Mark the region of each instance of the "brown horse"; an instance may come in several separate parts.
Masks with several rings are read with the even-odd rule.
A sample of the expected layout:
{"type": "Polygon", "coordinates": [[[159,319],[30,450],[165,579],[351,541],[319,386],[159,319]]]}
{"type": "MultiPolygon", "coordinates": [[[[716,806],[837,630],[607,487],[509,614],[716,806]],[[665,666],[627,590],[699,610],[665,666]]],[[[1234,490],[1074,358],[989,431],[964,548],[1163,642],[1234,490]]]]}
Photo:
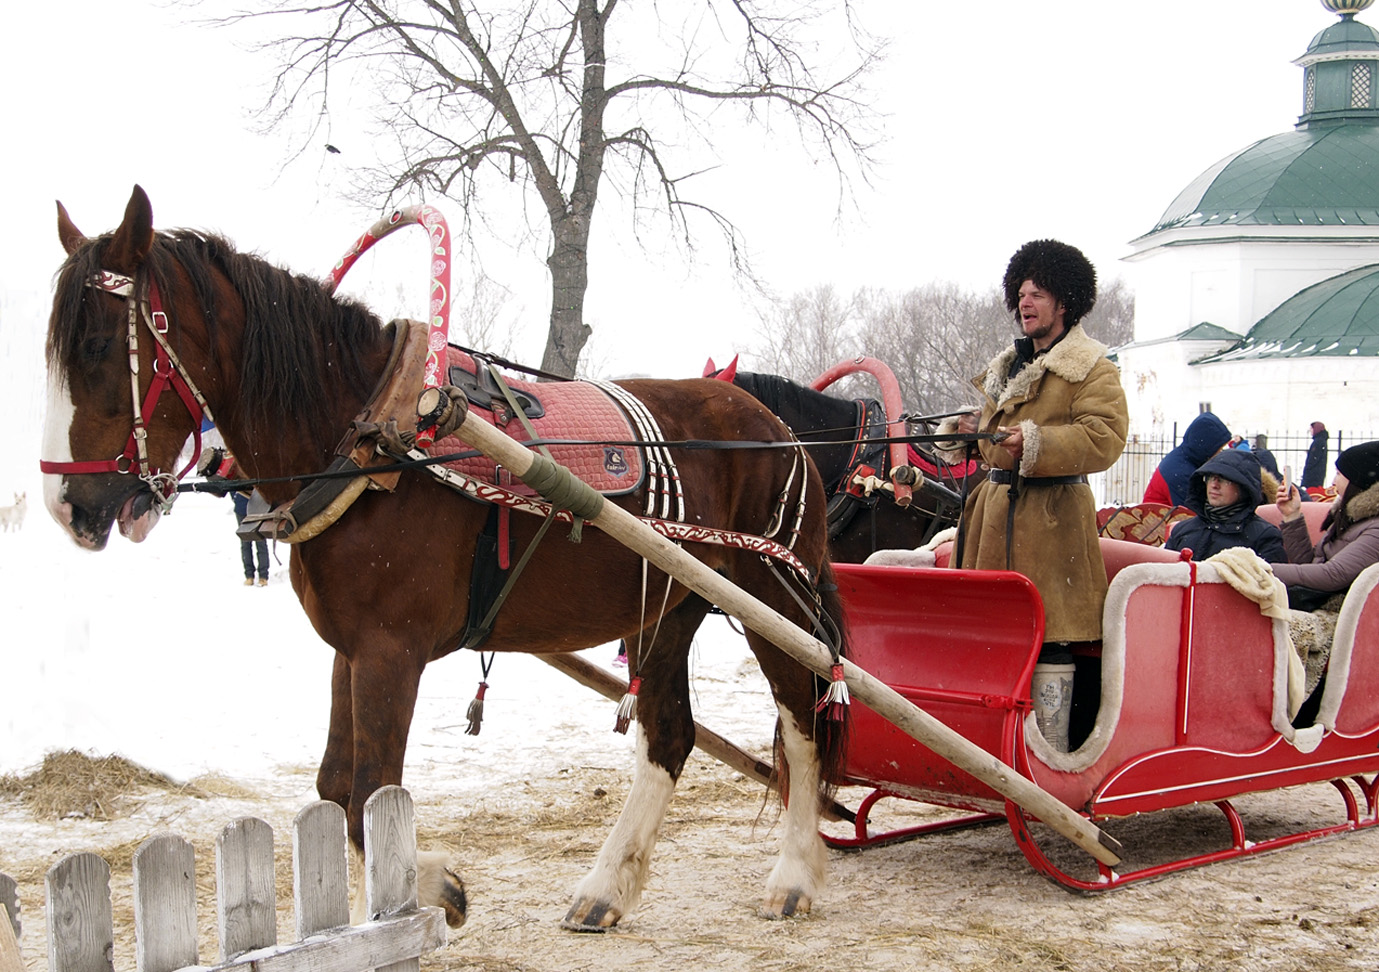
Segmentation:
{"type": "MultiPolygon", "coordinates": [[[[174,463],[207,408],[241,465],[273,504],[293,499],[300,484],[270,480],[322,470],[386,367],[391,331],[359,304],[329,296],[317,280],[289,274],[210,236],[186,231],[155,234],[149,198],[136,186],[117,231],[90,240],[80,233],[59,203],[58,233],[68,256],[60,272],[48,335],[49,403],[44,465],[47,508],[81,547],[102,549],[116,520],[125,536],[141,540],[175,491],[174,463]]],[[[476,545],[491,507],[457,494],[422,472],[403,472],[391,492],[366,490],[333,526],[291,549],[292,585],[317,632],[336,651],[329,732],[317,782],[320,795],[345,807],[352,841],[361,848],[364,802],[380,785],[401,784],[404,752],[423,668],[456,648],[465,631],[476,545]]],[[[597,529],[585,528],[579,545],[554,536],[538,546],[492,627],[485,650],[554,653],[626,639],[641,686],[637,707],[637,763],[628,801],[564,919],[567,927],[609,928],[636,905],[645,884],[653,843],[694,739],[687,660],[692,637],[711,605],[652,569],[644,589],[642,560],[597,529]]],[[[676,454],[689,523],[760,536],[768,530],[783,490],[806,511],[793,550],[818,588],[797,601],[759,554],[727,545],[687,543],[692,554],[802,627],[812,627],[804,606],[812,596],[833,619],[841,616],[826,556],[825,504],[818,474],[789,447],[683,452],[676,454]]],[[[766,883],[762,914],[772,918],[807,912],[822,884],[825,854],[817,831],[819,802],[840,756],[842,723],[815,715],[822,682],[772,644],[750,631],[746,636],[778,702],[777,755],[795,798],[786,802],[783,849],[766,883]]],[[[665,439],[789,441],[787,429],[753,398],[725,382],[697,380],[622,383],[659,421],[665,439]]],[[[445,904],[452,925],[464,920],[464,887],[452,873],[439,871],[420,888],[424,900],[445,904]]],[[[526,551],[542,519],[513,513],[512,547],[526,551]]],[[[611,500],[641,514],[641,490],[611,500]]]]}

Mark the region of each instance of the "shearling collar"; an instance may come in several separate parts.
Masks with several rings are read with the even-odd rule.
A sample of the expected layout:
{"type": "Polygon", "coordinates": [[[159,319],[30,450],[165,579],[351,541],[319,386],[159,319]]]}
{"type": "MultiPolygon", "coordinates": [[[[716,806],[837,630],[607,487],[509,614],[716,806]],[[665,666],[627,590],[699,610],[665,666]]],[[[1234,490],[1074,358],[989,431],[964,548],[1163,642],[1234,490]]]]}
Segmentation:
{"type": "Polygon", "coordinates": [[[1026,396],[1047,372],[1073,383],[1084,381],[1097,361],[1107,355],[1107,347],[1088,336],[1080,325],[1074,325],[1066,335],[1046,353],[1037,357],[1007,383],[1006,377],[1017,352],[1012,345],[996,356],[987,367],[983,385],[984,392],[997,402],[998,409],[1014,399],[1026,396]]]}
{"type": "Polygon", "coordinates": [[[1352,523],[1357,523],[1374,517],[1379,514],[1379,483],[1376,483],[1351,498],[1347,503],[1345,509],[1347,516],[1352,523]]]}

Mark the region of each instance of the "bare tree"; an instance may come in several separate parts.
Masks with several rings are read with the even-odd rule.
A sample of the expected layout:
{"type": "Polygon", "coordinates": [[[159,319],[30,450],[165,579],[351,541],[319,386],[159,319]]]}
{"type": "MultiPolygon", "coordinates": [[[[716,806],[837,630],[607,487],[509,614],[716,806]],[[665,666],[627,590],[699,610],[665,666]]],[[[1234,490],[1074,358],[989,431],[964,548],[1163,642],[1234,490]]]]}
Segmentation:
{"type": "Polygon", "coordinates": [[[1113,348],[1132,341],[1135,300],[1133,292],[1128,289],[1122,278],[1117,277],[1099,287],[1098,298],[1091,312],[1084,318],[1082,325],[1091,336],[1113,348]]]}
{"type": "Polygon", "coordinates": [[[913,289],[897,297],[879,295],[867,311],[861,339],[865,352],[886,362],[896,374],[908,412],[919,415],[945,412],[976,401],[977,395],[970,379],[982,370],[993,355],[1010,343],[1016,332],[998,288],[978,293],[967,291],[952,282],[934,282],[913,289]]]}
{"type": "Polygon", "coordinates": [[[763,342],[751,352],[751,365],[756,370],[778,375],[807,384],[838,362],[857,353],[856,331],[859,296],[848,298],[840,296],[831,284],[821,284],[808,291],[799,292],[759,314],[759,335],[763,342]]]}
{"type": "MultiPolygon", "coordinates": [[[[619,4],[617,0],[323,0],[319,3],[279,6],[250,16],[281,16],[289,28],[278,43],[283,61],[270,102],[271,117],[281,122],[305,110],[315,121],[313,135],[327,134],[334,100],[359,102],[367,89],[376,93],[372,113],[389,146],[375,171],[363,173],[366,191],[394,196],[414,188],[459,200],[471,227],[520,190],[524,201],[537,201],[547,229],[552,301],[543,369],[572,376],[590,332],[582,316],[589,276],[588,255],[596,205],[605,177],[630,203],[634,221],[654,212],[667,220],[682,244],[692,249],[691,221],[705,220],[724,234],[738,269],[744,268],[738,230],[723,213],[686,193],[689,178],[715,163],[706,131],[742,120],[774,126],[784,119],[813,154],[831,162],[843,193],[853,172],[867,173],[869,147],[860,135],[869,117],[858,83],[880,52],[855,29],[849,0],[682,0],[673,4],[619,4]],[[829,78],[817,78],[814,64],[826,62],[829,78]],[[622,34],[609,34],[616,11],[622,34]]],[[[498,214],[510,236],[509,214],[498,214]]]]}

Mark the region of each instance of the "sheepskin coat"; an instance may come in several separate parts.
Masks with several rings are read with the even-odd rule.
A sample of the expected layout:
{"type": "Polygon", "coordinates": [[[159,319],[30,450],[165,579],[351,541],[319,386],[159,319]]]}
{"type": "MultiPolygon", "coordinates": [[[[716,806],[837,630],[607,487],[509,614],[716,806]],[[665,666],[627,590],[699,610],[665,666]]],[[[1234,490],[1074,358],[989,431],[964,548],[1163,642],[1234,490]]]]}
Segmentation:
{"type": "Polygon", "coordinates": [[[1344,531],[1337,531],[1333,524],[1316,545],[1312,546],[1304,519],[1285,520],[1281,526],[1289,563],[1277,563],[1273,565],[1274,574],[1286,585],[1301,585],[1321,591],[1345,591],[1364,568],[1379,561],[1379,482],[1352,496],[1344,508],[1351,522],[1344,531]]]}
{"type": "MultiPolygon", "coordinates": [[[[1128,410],[1117,368],[1106,358],[1106,347],[1074,325],[1061,340],[1009,379],[1016,352],[1014,346],[999,354],[973,383],[983,396],[981,432],[995,432],[999,426],[1020,426],[1025,441],[1018,472],[1024,478],[1067,477],[1106,471],[1122,453],[1128,433],[1128,410]]],[[[961,567],[972,569],[1013,569],[1032,579],[1045,607],[1045,641],[1053,642],[1099,640],[1107,581],[1098,541],[1095,504],[1090,488],[1084,484],[1022,486],[1016,500],[1010,562],[1007,566],[1006,531],[1010,486],[985,481],[974,491],[964,511],[964,547],[961,567]]],[[[984,461],[992,468],[1012,470],[1012,457],[997,445],[985,440],[979,444],[984,461]]]]}

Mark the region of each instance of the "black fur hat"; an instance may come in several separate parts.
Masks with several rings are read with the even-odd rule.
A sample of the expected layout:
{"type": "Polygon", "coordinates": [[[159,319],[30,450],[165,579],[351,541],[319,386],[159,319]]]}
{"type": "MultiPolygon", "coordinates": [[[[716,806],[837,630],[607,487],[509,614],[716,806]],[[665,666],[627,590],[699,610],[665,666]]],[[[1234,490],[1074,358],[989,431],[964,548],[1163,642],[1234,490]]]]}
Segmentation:
{"type": "Polygon", "coordinates": [[[1076,325],[1093,307],[1097,299],[1096,274],[1094,267],[1081,251],[1074,247],[1055,240],[1036,240],[1025,244],[1012,256],[1005,273],[1003,284],[1007,309],[1013,313],[1019,305],[1019,291],[1025,280],[1033,280],[1036,285],[1054,295],[1065,307],[1064,323],[1068,326],[1076,325]]]}
{"type": "Polygon", "coordinates": [[[1379,481],[1379,441],[1371,441],[1348,448],[1341,452],[1335,463],[1336,467],[1347,479],[1354,486],[1361,490],[1367,489],[1379,481]]]}

